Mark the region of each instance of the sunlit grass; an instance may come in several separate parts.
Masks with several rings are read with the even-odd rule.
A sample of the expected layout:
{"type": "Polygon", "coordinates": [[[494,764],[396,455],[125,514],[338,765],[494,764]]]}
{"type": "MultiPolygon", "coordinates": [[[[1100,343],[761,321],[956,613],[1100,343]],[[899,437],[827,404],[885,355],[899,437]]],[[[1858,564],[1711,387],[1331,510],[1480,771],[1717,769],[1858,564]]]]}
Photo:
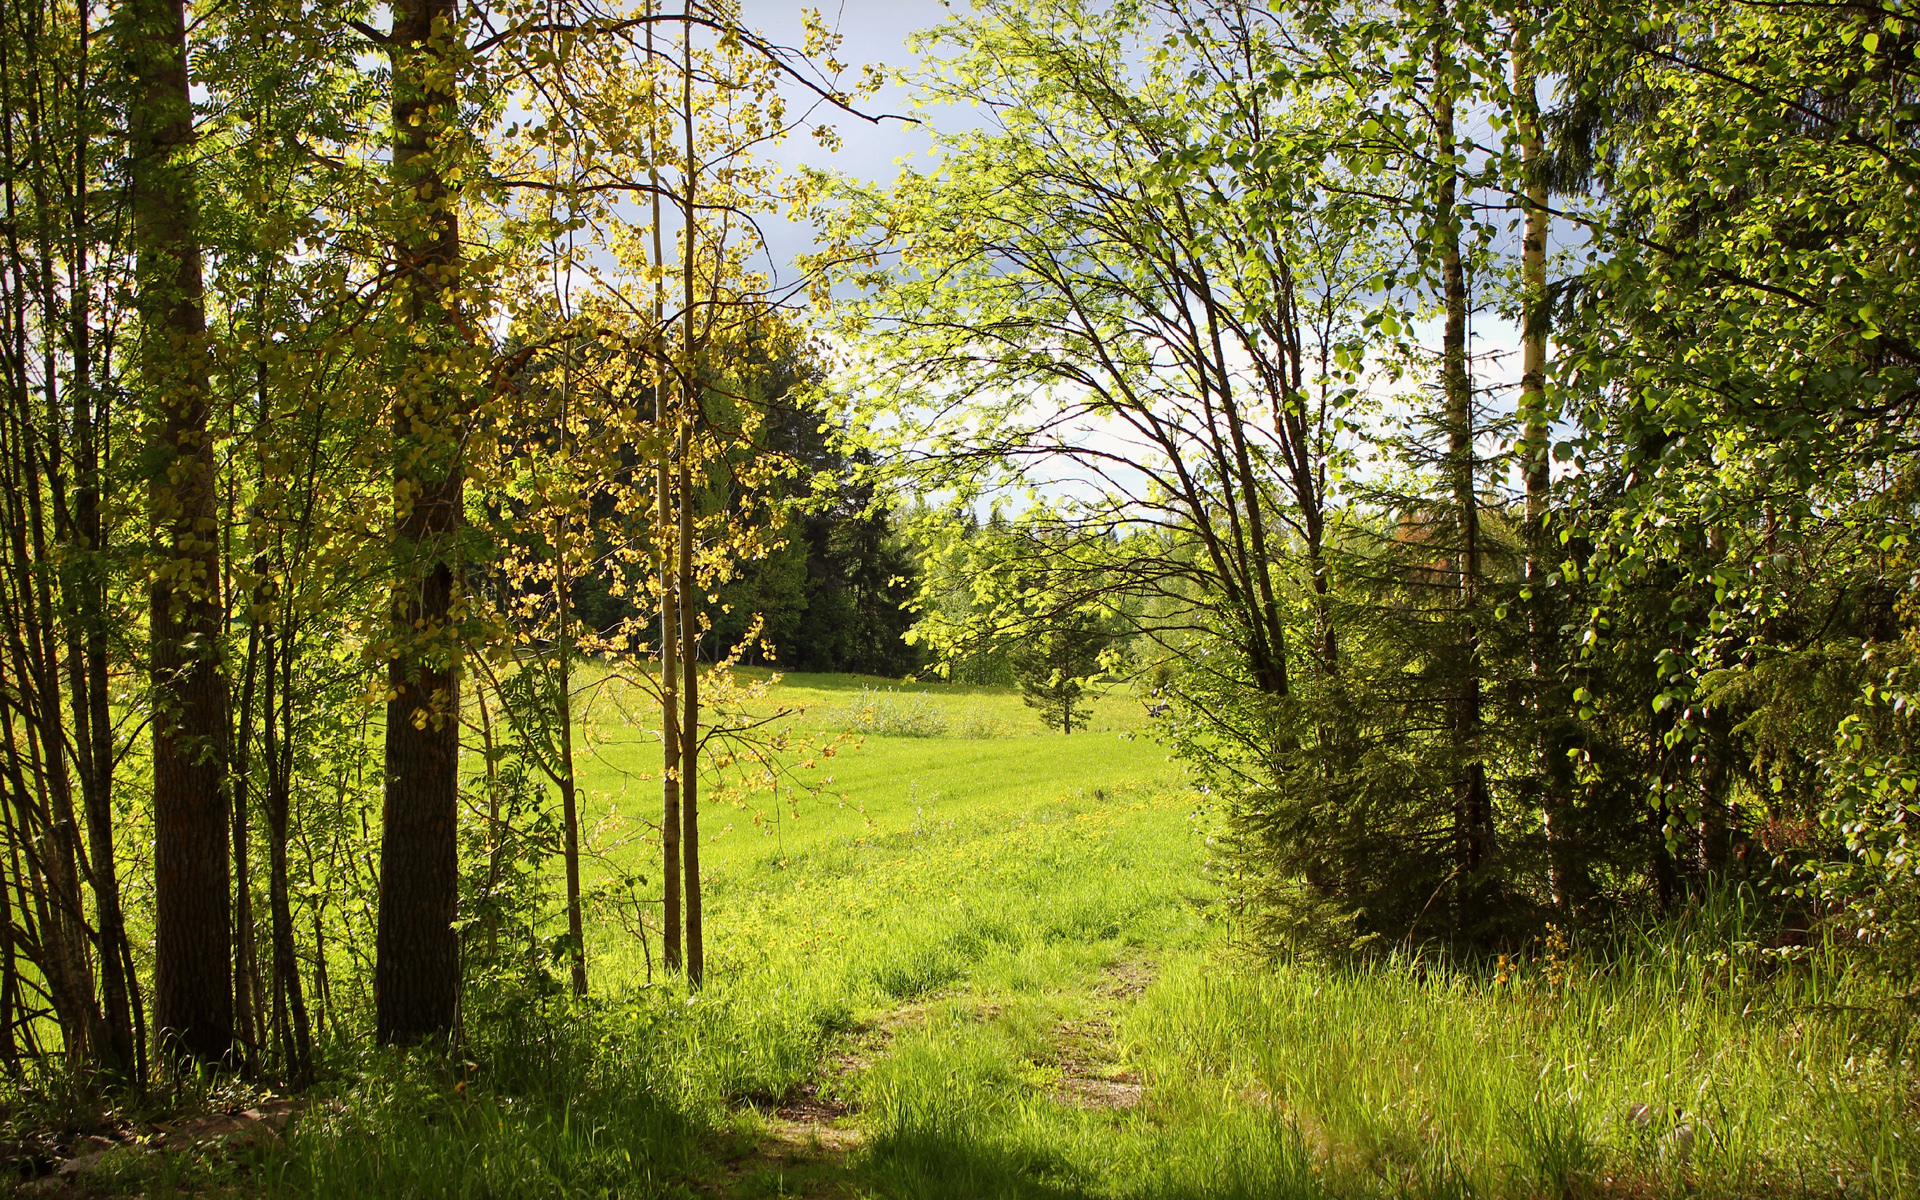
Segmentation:
{"type": "MultiPolygon", "coordinates": [[[[778,1195],[803,1185],[837,1197],[1202,1200],[1266,1197],[1913,1196],[1920,1187],[1913,1132],[1920,1115],[1897,1003],[1838,954],[1773,952],[1732,900],[1668,928],[1607,944],[1539,946],[1523,960],[1472,969],[1423,960],[1356,968],[1246,961],[1206,871],[1205,823],[1162,750],[1141,734],[1138,702],[1110,696],[1088,734],[1047,734],[1009,691],[925,688],[930,703],[978,706],[1027,730],[1004,737],[872,736],[832,758],[833,789],[777,810],[726,809],[706,847],[710,983],[696,995],[664,976],[639,943],[604,921],[591,939],[595,999],[581,1009],[559,994],[477,996],[469,1008],[470,1047],[452,1068],[373,1057],[342,1060],[335,1096],[246,1174],[285,1196],[529,1196],[778,1195]],[[803,1091],[841,1102],[853,1148],[774,1160],[760,1146],[767,1114],[803,1091]]],[[[596,813],[656,800],[650,732],[600,729],[596,813]]],[[[800,678],[784,695],[820,733],[868,681],[800,678]]],[[[658,844],[639,835],[609,851],[644,862],[658,844]]]]}
{"type": "MultiPolygon", "coordinates": [[[[878,680],[859,676],[787,675],[754,710],[789,714],[775,727],[800,743],[831,744],[831,757],[817,752],[782,756],[790,769],[778,797],[764,790],[702,807],[702,871],[712,969],[723,972],[738,958],[736,901],[764,889],[805,888],[810,877],[852,871],[874,845],[898,835],[962,825],[973,829],[1002,815],[1056,802],[1075,803],[1177,790],[1182,771],[1148,735],[1144,709],[1127,688],[1116,686],[1096,701],[1089,729],[1067,736],[1047,731],[1015,689],[878,680]],[[904,697],[949,714],[949,734],[901,737],[844,733],[847,711],[875,693],[904,697]],[[971,735],[987,723],[1001,736],[971,735]]],[[[661,794],[658,720],[641,688],[616,682],[598,689],[584,711],[583,818],[601,861],[587,864],[588,882],[614,867],[658,877],[661,794]]],[[[588,940],[599,971],[614,981],[645,979],[645,963],[626,927],[603,921],[588,940]]]]}

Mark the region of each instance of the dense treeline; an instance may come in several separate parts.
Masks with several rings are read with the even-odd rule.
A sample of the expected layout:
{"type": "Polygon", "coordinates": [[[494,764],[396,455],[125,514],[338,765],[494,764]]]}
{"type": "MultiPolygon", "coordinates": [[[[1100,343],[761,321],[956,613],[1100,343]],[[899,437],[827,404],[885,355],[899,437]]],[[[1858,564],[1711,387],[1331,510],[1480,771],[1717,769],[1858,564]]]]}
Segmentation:
{"type": "Polygon", "coordinates": [[[956,608],[932,591],[920,634],[962,663],[987,641],[1057,636],[1094,613],[1125,626],[1164,714],[1164,733],[1199,773],[1223,828],[1222,874],[1263,942],[1351,949],[1507,948],[1541,930],[1672,908],[1716,881],[1764,883],[1791,924],[1830,919],[1883,951],[1901,947],[1915,920],[1908,698],[1913,370],[1908,288],[1916,158],[1913,31],[1897,11],[1822,4],[1248,5],[1191,0],[1105,5],[984,3],[929,36],[944,68],[920,81],[932,96],[988,114],[980,127],[942,136],[943,169],[852,196],[844,235],[900,260],[850,313],[877,359],[871,405],[900,424],[885,445],[921,489],[952,488],[962,508],[994,488],[1050,480],[1004,536],[972,536],[966,516],[930,522],[930,579],[971,579],[973,602],[956,608]]]}
{"type": "Polygon", "coordinates": [[[980,124],[938,134],[941,168],[881,189],[777,170],[762,148],[827,116],[857,125],[876,78],[851,86],[817,17],[798,49],[768,45],[729,5],[265,2],[189,13],[179,0],[19,0],[0,14],[0,525],[0,1067],[17,1079],[139,1086],[185,1061],[305,1083],[326,1043],[443,1044],[526,985],[589,993],[576,706],[589,674],[640,688],[659,742],[655,879],[632,878],[635,931],[695,987],[705,971],[699,819],[715,788],[779,783],[806,751],[748,708],[778,702],[737,664],[1017,682],[1062,733],[1079,728],[1089,679],[1133,677],[1219,820],[1222,879],[1264,946],[1507,949],[1544,930],[1677,906],[1718,880],[1764,883],[1792,922],[1830,921],[1897,970],[1917,961],[1911,701],[1915,220],[1916,36],[1898,10],[1806,2],[1242,4],[1237,0],[983,1],[928,35],[923,97],[981,113],[980,124]],[[800,283],[766,272],[756,222],[779,210],[817,218],[823,238],[800,283]]]}
{"type": "Polygon", "coordinates": [[[271,4],[189,14],[180,2],[29,0],[0,16],[0,186],[5,202],[0,304],[5,337],[5,651],[0,653],[0,1064],[17,1079],[142,1082],[182,1059],[304,1082],[321,1038],[430,1043],[458,1033],[464,984],[527,964],[502,938],[546,936],[524,917],[552,864],[565,873],[565,934],[551,947],[586,990],[573,703],[587,656],[651,694],[660,728],[660,874],[648,920],[671,967],[701,977],[698,799],[709,757],[765,754],[715,711],[743,694],[720,665],[774,646],[714,595],[829,511],[851,519],[802,553],[815,606],[849,611],[810,653],[818,665],[888,667],[889,527],[845,487],[811,395],[820,377],[784,286],[749,269],[755,216],[806,192],[748,151],[852,105],[824,29],[795,51],[763,43],[723,4],[667,13],[654,7],[271,4]]]}

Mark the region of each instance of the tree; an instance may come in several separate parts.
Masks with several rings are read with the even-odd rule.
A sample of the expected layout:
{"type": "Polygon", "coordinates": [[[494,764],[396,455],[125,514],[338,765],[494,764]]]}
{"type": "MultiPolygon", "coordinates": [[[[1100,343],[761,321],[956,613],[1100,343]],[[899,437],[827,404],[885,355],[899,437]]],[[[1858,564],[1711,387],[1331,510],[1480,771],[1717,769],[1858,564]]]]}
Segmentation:
{"type": "Polygon", "coordinates": [[[1222,65],[1273,36],[1246,11],[1049,9],[1043,16],[993,4],[936,32],[955,51],[954,68],[926,86],[950,102],[979,102],[998,124],[945,139],[942,176],[904,175],[889,197],[864,197],[849,208],[849,221],[895,239],[910,271],[886,279],[850,317],[887,331],[875,407],[910,418],[877,442],[916,472],[916,488],[954,488],[971,498],[1027,468],[1082,486],[1087,499],[1062,506],[1059,567],[1158,610],[1167,637],[1212,628],[1235,643],[1234,662],[1267,697],[1289,695],[1294,658],[1276,566],[1311,576],[1324,544],[1326,470],[1339,451],[1330,436],[1349,391],[1333,390],[1317,406],[1305,390],[1292,231],[1312,189],[1288,158],[1253,151],[1280,138],[1312,145],[1314,128],[1282,122],[1222,65]],[[1155,531],[1181,543],[1179,551],[1116,557],[1106,549],[1129,530],[1155,531]],[[1138,81],[1125,68],[1132,48],[1181,46],[1198,38],[1192,57],[1158,56],[1138,81]]]}
{"type": "Polygon", "coordinates": [[[1113,643],[1108,620],[1098,612],[1070,609],[1010,649],[1009,659],[1024,702],[1039,711],[1046,725],[1070,736],[1077,722],[1083,726],[1091,711],[1086,703],[1091,679],[1104,670],[1104,658],[1113,643]]]}
{"type": "Polygon", "coordinates": [[[412,1042],[452,1032],[458,1009],[460,973],[455,917],[458,890],[457,813],[461,649],[457,615],[464,569],[457,541],[464,508],[463,423],[468,409],[472,353],[462,333],[464,288],[458,188],[448,180],[468,151],[455,88],[465,65],[464,21],[452,0],[406,0],[394,6],[392,32],[386,35],[392,74],[392,157],[398,328],[408,335],[392,351],[394,446],[394,585],[385,744],[386,801],[382,819],[381,896],[377,945],[377,1037],[384,1042],[412,1042]]]}
{"type": "Polygon", "coordinates": [[[122,1079],[144,1072],[144,1018],[124,921],[114,821],[115,739],[126,735],[125,717],[108,702],[110,672],[133,657],[136,600],[116,587],[127,547],[112,486],[121,430],[115,337],[124,326],[123,289],[102,287],[99,258],[110,254],[125,210],[88,184],[100,164],[108,91],[94,70],[92,13],[38,3],[12,6],[0,20],[0,139],[6,227],[0,271],[0,383],[0,470],[5,470],[5,571],[1,572],[0,751],[4,801],[0,808],[14,863],[0,916],[0,1061],[15,1071],[45,1048],[33,1017],[38,989],[49,1002],[72,1078],[83,1086],[96,1066],[122,1079]],[[83,845],[72,792],[77,781],[87,824],[83,845]],[[82,884],[90,882],[97,921],[90,931],[82,884]]]}
{"type": "Polygon", "coordinates": [[[230,696],[219,644],[225,620],[220,595],[213,452],[200,237],[191,160],[193,129],[183,0],[131,0],[119,13],[121,46],[137,83],[129,108],[141,337],[141,380],[148,417],[149,516],[154,542],[149,668],[152,677],[156,935],[155,1017],[163,1047],[210,1063],[226,1059],[233,1041],[228,854],[230,696]]]}
{"type": "MultiPolygon", "coordinates": [[[[1738,869],[1742,822],[1819,821],[1826,898],[1881,913],[1915,912],[1912,884],[1887,858],[1906,810],[1893,794],[1913,785],[1902,712],[1910,631],[1898,597],[1907,587],[1916,331],[1910,284],[1919,232],[1906,190],[1919,167],[1906,127],[1914,66],[1905,22],[1879,10],[1655,3],[1566,9],[1547,42],[1568,73],[1563,105],[1548,117],[1556,175],[1604,197],[1592,211],[1570,206],[1595,243],[1595,261],[1565,288],[1558,385],[1578,401],[1582,437],[1565,448],[1578,468],[1575,511],[1596,598],[1582,632],[1584,664],[1630,653],[1655,666],[1645,688],[1658,721],[1659,763],[1645,801],[1657,818],[1670,874],[1686,859],[1718,871],[1738,869]],[[1849,850],[1860,872],[1838,867],[1849,850]]],[[[1590,727],[1616,709],[1603,687],[1574,693],[1590,727]]]]}
{"type": "MultiPolygon", "coordinates": [[[[988,6],[935,32],[950,52],[932,89],[992,114],[985,129],[945,139],[939,177],[905,174],[890,196],[852,202],[849,219],[883,231],[902,262],[855,315],[885,330],[875,407],[895,423],[885,444],[920,491],[951,487],[963,500],[1043,480],[1055,495],[1026,505],[1016,527],[1069,606],[1101,598],[1162,663],[1169,736],[1221,802],[1238,900],[1269,931],[1319,930],[1327,946],[1421,937],[1494,943],[1529,926],[1542,806],[1530,782],[1565,739],[1536,737],[1541,714],[1504,703],[1532,662],[1504,625],[1523,588],[1525,505],[1544,522],[1551,478],[1530,467],[1523,504],[1503,493],[1505,417],[1476,362],[1469,327],[1511,274],[1528,311],[1540,311],[1544,258],[1503,260],[1487,211],[1526,214],[1519,153],[1475,140],[1479,114],[1523,112],[1510,82],[1514,16],[1494,6],[1420,3],[1361,13],[1311,3],[1276,12],[1172,0],[1116,10],[988,6]]],[[[928,578],[965,581],[966,605],[928,592],[918,634],[954,657],[981,643],[980,633],[1045,629],[1015,583],[943,563],[959,540],[933,538],[928,578]]],[[[1544,387],[1523,388],[1523,444],[1543,439],[1544,387]]],[[[1535,542],[1534,581],[1544,592],[1549,554],[1535,542]]]]}

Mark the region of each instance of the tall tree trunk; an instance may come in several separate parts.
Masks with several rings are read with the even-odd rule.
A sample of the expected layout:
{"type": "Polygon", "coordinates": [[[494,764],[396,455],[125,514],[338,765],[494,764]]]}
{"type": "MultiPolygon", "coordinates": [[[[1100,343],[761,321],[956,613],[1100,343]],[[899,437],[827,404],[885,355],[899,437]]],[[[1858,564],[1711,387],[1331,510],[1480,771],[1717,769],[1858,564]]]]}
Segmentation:
{"type": "MultiPolygon", "coordinates": [[[[677,521],[673,499],[672,455],[680,439],[666,436],[673,419],[665,324],[665,267],[658,163],[661,148],[656,142],[648,164],[652,199],[652,244],[657,273],[654,297],[654,427],[660,446],[656,475],[660,561],[662,749],[663,757],[663,912],[662,916],[663,966],[671,973],[682,966],[680,839],[679,629],[678,580],[676,565],[677,521]]],[[[648,60],[653,58],[653,25],[648,23],[646,37],[648,60]]],[[[649,96],[657,106],[657,93],[649,96]]]]}
{"type": "Polygon", "coordinates": [[[1524,12],[1517,16],[1513,34],[1513,84],[1519,139],[1524,232],[1522,247],[1522,288],[1521,463],[1525,493],[1525,570],[1536,767],[1541,821],[1547,844],[1550,893],[1555,910],[1568,910],[1574,873],[1567,820],[1571,799],[1571,774],[1559,731],[1566,705],[1554,656],[1555,641],[1549,580],[1550,419],[1545,391],[1546,354],[1549,325],[1546,288],[1548,196],[1544,172],[1544,148],[1536,93],[1538,73],[1532,50],[1533,14],[1524,12]]]}
{"type": "Polygon", "coordinates": [[[678,557],[681,637],[682,701],[680,768],[682,800],[681,826],[686,914],[686,969],[689,982],[697,988],[704,978],[704,945],[699,867],[698,798],[699,733],[698,664],[699,615],[694,596],[693,494],[690,457],[692,426],[701,408],[700,347],[695,325],[696,193],[698,174],[692,94],[692,25],[682,25],[682,116],[686,158],[683,200],[683,323],[682,410],[679,423],[679,502],[678,557]]]}
{"type": "MultiPolygon", "coordinates": [[[[1449,442],[1447,464],[1457,524],[1458,681],[1451,726],[1457,769],[1454,790],[1457,867],[1466,877],[1479,874],[1491,856],[1491,825],[1485,768],[1480,759],[1481,689],[1477,618],[1480,577],[1479,517],[1476,487],[1475,434],[1467,339],[1468,294],[1463,261],[1461,220],[1458,210],[1460,175],[1455,125],[1454,66],[1442,40],[1434,50],[1436,151],[1441,163],[1435,224],[1440,237],[1444,313],[1443,352],[1444,418],[1449,442]]],[[[1449,19],[1442,5],[1442,21],[1449,19]]]]}
{"type": "Polygon", "coordinates": [[[229,691],[218,647],[223,624],[219,595],[213,446],[209,434],[209,388],[201,260],[191,162],[186,155],[193,138],[183,0],[127,0],[121,12],[124,57],[135,83],[129,109],[133,223],[142,332],[140,362],[149,420],[149,514],[155,560],[150,596],[155,888],[155,1020],[164,1050],[210,1063],[228,1058],[233,1036],[228,826],[229,691]]]}
{"type": "Polygon", "coordinates": [[[395,645],[389,666],[380,893],[375,966],[376,1036],[383,1043],[408,1043],[451,1034],[457,1021],[460,984],[459,942],[454,926],[457,897],[457,775],[459,742],[460,652],[451,612],[459,582],[456,537],[462,516],[463,479],[458,422],[462,407],[459,386],[447,381],[457,331],[451,307],[461,265],[457,204],[443,174],[457,115],[454,87],[460,37],[454,0],[401,0],[394,5],[391,44],[394,183],[412,219],[405,219],[394,246],[413,345],[399,353],[395,422],[396,587],[392,614],[395,645]]]}

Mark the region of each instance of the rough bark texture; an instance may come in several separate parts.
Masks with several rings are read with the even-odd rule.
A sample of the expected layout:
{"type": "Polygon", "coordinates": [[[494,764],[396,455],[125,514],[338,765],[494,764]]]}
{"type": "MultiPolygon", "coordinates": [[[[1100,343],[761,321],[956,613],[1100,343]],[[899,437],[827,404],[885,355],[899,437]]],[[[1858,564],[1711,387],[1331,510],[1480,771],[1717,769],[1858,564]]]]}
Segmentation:
{"type": "Polygon", "coordinates": [[[456,342],[450,292],[458,283],[460,250],[455,201],[446,184],[442,160],[456,108],[452,94],[457,28],[453,0],[406,0],[393,6],[392,58],[395,181],[417,207],[396,238],[397,268],[406,290],[407,318],[420,336],[395,368],[398,399],[395,408],[396,587],[393,614],[395,647],[389,666],[380,907],[376,940],[376,1036],[382,1043],[409,1043],[450,1034],[456,1025],[460,985],[459,939],[453,925],[457,895],[457,785],[460,667],[457,639],[449,624],[458,583],[456,535],[461,521],[463,480],[457,423],[461,397],[447,381],[447,350],[456,342]]]}
{"type": "Polygon", "coordinates": [[[163,1047],[207,1062],[228,1056],[233,1034],[227,781],[230,692],[217,650],[223,615],[217,597],[218,568],[213,453],[208,431],[208,393],[201,257],[195,225],[196,203],[187,149],[193,137],[187,67],[184,5],[178,0],[130,0],[123,11],[126,59],[135,83],[128,116],[133,155],[133,231],[137,247],[142,380],[149,417],[149,509],[155,559],[150,605],[155,863],[155,1021],[163,1047]]]}

